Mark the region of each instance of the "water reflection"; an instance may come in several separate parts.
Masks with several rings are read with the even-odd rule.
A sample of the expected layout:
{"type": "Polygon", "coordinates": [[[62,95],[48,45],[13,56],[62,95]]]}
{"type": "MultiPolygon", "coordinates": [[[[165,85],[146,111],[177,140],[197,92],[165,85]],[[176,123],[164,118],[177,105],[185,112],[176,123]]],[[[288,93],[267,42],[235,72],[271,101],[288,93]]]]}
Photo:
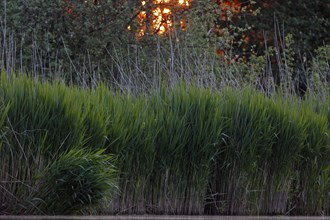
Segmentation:
{"type": "Polygon", "coordinates": [[[330,220],[330,216],[323,217],[305,216],[295,216],[291,217],[287,216],[165,216],[167,215],[161,216],[140,215],[138,216],[0,216],[0,220],[4,219],[9,220],[330,220]]]}

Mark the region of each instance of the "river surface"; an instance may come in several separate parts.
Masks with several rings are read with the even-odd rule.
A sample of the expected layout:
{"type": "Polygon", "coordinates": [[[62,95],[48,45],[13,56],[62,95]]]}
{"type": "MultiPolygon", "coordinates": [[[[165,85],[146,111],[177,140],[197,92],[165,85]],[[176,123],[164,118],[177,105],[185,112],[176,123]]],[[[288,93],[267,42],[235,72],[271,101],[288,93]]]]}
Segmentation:
{"type": "Polygon", "coordinates": [[[252,216],[172,216],[160,215],[156,216],[152,215],[120,216],[10,216],[0,215],[1,220],[42,220],[118,220],[160,220],[330,220],[330,216],[317,217],[311,216],[252,216]]]}

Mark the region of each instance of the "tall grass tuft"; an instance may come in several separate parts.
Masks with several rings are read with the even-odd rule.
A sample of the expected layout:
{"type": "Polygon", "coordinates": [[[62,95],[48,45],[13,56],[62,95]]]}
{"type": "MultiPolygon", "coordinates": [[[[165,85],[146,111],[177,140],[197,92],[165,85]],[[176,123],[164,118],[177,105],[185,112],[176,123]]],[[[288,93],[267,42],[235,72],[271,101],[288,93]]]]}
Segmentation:
{"type": "Polygon", "coordinates": [[[30,201],[41,213],[50,215],[57,214],[80,214],[93,212],[95,210],[104,208],[105,204],[112,198],[116,186],[115,179],[115,169],[112,164],[113,157],[102,153],[104,151],[91,152],[80,149],[72,149],[51,163],[39,174],[39,179],[37,181],[37,192],[34,193],[30,201]]]}
{"type": "Polygon", "coordinates": [[[170,91],[163,89],[160,94],[156,94],[152,96],[150,105],[154,111],[150,120],[155,120],[156,132],[154,142],[153,142],[156,154],[151,184],[152,190],[149,194],[153,196],[147,200],[153,202],[152,210],[158,213],[166,213],[177,214],[181,213],[200,214],[204,213],[204,198],[208,184],[208,180],[210,173],[210,164],[214,157],[219,153],[217,147],[221,140],[221,136],[223,125],[221,115],[221,109],[217,108],[217,96],[213,96],[210,89],[187,86],[182,83],[170,91]]]}

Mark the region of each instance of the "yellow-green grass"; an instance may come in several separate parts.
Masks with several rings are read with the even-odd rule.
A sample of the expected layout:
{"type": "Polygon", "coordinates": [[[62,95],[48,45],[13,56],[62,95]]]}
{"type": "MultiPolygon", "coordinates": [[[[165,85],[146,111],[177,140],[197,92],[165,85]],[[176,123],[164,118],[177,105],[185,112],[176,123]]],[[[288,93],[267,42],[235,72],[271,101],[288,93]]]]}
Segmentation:
{"type": "MultiPolygon", "coordinates": [[[[110,91],[104,84],[89,90],[57,83],[43,83],[23,76],[7,78],[3,73],[0,84],[1,115],[0,119],[1,139],[0,157],[1,165],[0,173],[1,211],[13,213],[42,214],[67,214],[81,212],[86,206],[90,212],[110,213],[205,214],[318,214],[329,213],[329,164],[330,158],[328,108],[330,102],[309,98],[304,100],[294,97],[285,97],[279,94],[269,97],[251,88],[227,88],[216,90],[179,82],[172,88],[163,86],[145,93],[134,94],[110,91]],[[64,188],[74,183],[87,183],[88,188],[81,188],[89,193],[90,200],[78,199],[58,206],[46,195],[59,193],[52,183],[65,178],[69,179],[64,188]],[[75,170],[82,176],[68,175],[75,170]],[[94,164],[89,158],[100,158],[94,164]],[[119,187],[114,193],[114,182],[119,187]],[[112,163],[117,168],[116,177],[112,163]],[[53,212],[45,207],[52,207],[53,212]]],[[[78,198],[79,191],[62,194],[68,198],[78,198]]]]}

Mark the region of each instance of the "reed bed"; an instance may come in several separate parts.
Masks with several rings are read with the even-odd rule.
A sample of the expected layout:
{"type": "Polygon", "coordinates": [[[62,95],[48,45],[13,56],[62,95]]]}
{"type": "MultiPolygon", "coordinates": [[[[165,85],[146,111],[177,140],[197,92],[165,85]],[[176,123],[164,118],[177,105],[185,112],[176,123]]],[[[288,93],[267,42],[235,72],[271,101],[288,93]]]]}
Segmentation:
{"type": "Polygon", "coordinates": [[[51,214],[65,214],[81,213],[82,209],[92,213],[113,214],[140,214],[144,213],[171,214],[329,214],[330,173],[329,118],[329,100],[308,98],[304,99],[276,94],[268,96],[251,88],[239,88],[225,87],[219,90],[179,81],[172,87],[160,86],[145,93],[134,94],[130,92],[114,91],[102,84],[89,90],[56,82],[48,83],[26,77],[2,74],[0,85],[1,108],[0,189],[0,213],[51,214]],[[49,195],[62,195],[57,201],[68,201],[59,204],[53,201],[49,195]],[[66,193],[61,193],[75,184],[82,186],[66,193]],[[63,185],[53,186],[54,182],[63,180],[63,185]]]}

